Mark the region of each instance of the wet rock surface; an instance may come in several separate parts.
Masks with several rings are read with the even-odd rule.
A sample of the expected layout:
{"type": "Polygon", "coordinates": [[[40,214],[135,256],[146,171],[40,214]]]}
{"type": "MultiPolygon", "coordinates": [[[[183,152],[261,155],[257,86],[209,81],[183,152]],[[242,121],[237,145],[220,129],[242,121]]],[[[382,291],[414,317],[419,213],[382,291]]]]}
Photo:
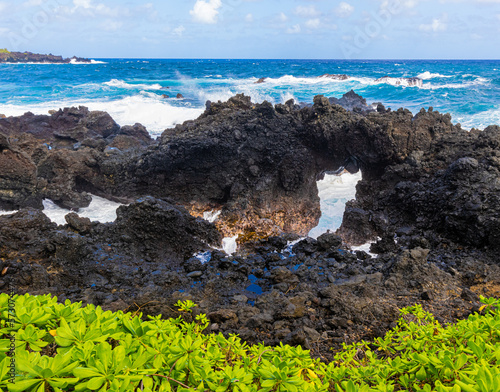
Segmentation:
{"type": "Polygon", "coordinates": [[[421,303],[442,322],[451,322],[478,309],[478,295],[500,295],[500,274],[497,256],[500,238],[500,127],[467,131],[452,123],[449,115],[423,110],[414,116],[407,110],[387,111],[380,103],[376,110],[352,91],[337,101],[318,95],[310,108],[290,102],[274,106],[268,103],[254,104],[247,97],[237,96],[224,103],[207,103],[207,111],[198,119],[165,131],[159,140],[153,142],[142,125],[120,127],[106,113],[80,108],[63,109],[46,116],[27,115],[0,119],[0,209],[22,209],[14,215],[0,215],[0,288],[5,291],[11,282],[20,293],[52,293],[63,299],[94,303],[113,310],[139,310],[147,314],[173,315],[173,303],[192,298],[211,319],[211,330],[239,334],[249,342],[302,344],[324,359],[332,355],[329,349],[347,342],[379,336],[394,325],[400,307],[421,303]],[[316,181],[325,173],[342,168],[363,173],[356,200],[348,203],[340,231],[291,243],[315,225],[320,215],[316,181]],[[68,213],[65,226],[56,226],[40,210],[43,197],[75,210],[89,204],[90,193],[131,204],[119,208],[115,223],[102,224],[68,213]],[[232,257],[218,250],[223,236],[240,234],[240,252],[232,257]],[[350,250],[345,243],[359,244],[376,239],[370,250],[377,256],[350,250]],[[214,224],[199,218],[204,212],[221,210],[214,224]]]}

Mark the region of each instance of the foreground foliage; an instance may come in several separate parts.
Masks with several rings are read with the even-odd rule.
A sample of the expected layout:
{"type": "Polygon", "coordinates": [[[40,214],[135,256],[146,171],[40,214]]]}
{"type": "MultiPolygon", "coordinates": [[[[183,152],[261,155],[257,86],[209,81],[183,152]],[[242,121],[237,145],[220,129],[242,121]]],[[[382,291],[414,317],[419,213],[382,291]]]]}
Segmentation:
{"type": "Polygon", "coordinates": [[[0,389],[16,392],[31,391],[193,391],[303,391],[366,392],[370,391],[479,392],[500,391],[500,323],[499,300],[483,298],[482,315],[475,314],[457,324],[444,327],[418,305],[401,310],[401,317],[396,328],[374,342],[362,342],[345,347],[329,365],[311,358],[309,352],[297,347],[267,347],[263,345],[248,346],[237,337],[201,333],[209,325],[205,315],[192,317],[193,302],[178,302],[181,314],[178,318],[165,320],[158,316],[142,322],[141,315],[106,311],[92,305],[82,307],[80,303],[57,303],[56,297],[23,295],[11,298],[11,304],[15,301],[15,313],[9,305],[9,295],[0,294],[0,389]],[[16,370],[15,383],[9,382],[9,355],[10,337],[15,337],[16,352],[15,356],[16,370]]]}

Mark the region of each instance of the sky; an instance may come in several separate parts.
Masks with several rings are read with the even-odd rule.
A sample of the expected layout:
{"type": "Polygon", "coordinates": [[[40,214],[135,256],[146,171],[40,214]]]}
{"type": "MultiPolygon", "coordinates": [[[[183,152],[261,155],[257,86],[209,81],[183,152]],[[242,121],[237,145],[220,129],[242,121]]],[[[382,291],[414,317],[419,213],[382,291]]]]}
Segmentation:
{"type": "Polygon", "coordinates": [[[0,0],[0,48],[22,51],[97,58],[178,58],[367,59],[500,59],[500,0],[211,0],[152,0],[148,2],[128,0],[0,0]]]}

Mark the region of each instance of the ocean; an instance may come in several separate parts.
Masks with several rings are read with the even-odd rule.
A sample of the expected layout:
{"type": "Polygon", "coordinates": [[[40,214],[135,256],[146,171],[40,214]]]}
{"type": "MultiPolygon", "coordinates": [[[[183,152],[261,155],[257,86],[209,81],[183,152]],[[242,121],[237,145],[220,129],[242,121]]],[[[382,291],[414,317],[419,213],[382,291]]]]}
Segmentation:
{"type": "MultiPolygon", "coordinates": [[[[153,136],[158,136],[166,129],[184,121],[194,119],[204,111],[206,101],[226,100],[235,94],[242,93],[251,96],[254,102],[269,101],[273,103],[283,103],[292,98],[299,102],[311,103],[316,94],[339,98],[351,89],[366,98],[369,103],[380,102],[394,110],[404,106],[416,114],[422,107],[451,113],[453,122],[461,123],[464,128],[483,128],[492,124],[500,124],[500,61],[468,61],[348,60],[169,60],[147,59],[96,59],[92,64],[0,64],[0,115],[21,115],[28,111],[38,114],[47,114],[49,110],[82,105],[94,110],[106,110],[121,125],[142,123],[153,136]],[[349,78],[345,80],[321,78],[322,74],[346,74],[349,78]],[[410,86],[403,78],[417,77],[423,80],[416,86],[410,86]],[[376,81],[383,76],[391,76],[387,81],[376,81]],[[267,78],[264,83],[254,83],[261,78],[267,78]],[[177,94],[182,94],[183,98],[176,98],[177,94]]],[[[311,231],[311,236],[316,237],[327,230],[334,230],[340,226],[346,201],[354,197],[356,183],[362,178],[358,175],[328,176],[318,184],[322,213],[319,226],[311,231]]],[[[117,205],[95,197],[94,204],[81,213],[102,221],[113,221],[117,205]]],[[[55,222],[64,223],[64,212],[48,200],[44,208],[55,222]]],[[[235,239],[231,239],[224,247],[234,251],[235,239]]]]}
{"type": "Polygon", "coordinates": [[[47,114],[48,110],[69,106],[85,105],[94,110],[104,110],[110,113],[120,125],[142,123],[154,135],[159,135],[165,129],[183,121],[195,118],[203,112],[206,101],[226,100],[237,93],[249,94],[256,103],[267,100],[275,104],[292,99],[310,103],[315,95],[322,94],[339,98],[346,92],[352,89],[370,102],[380,102],[394,109],[404,107],[416,112],[423,107],[451,113],[453,121],[461,123],[464,128],[480,128],[500,123],[500,61],[426,61],[388,60],[384,61],[346,60],[169,60],[147,59],[98,59],[92,64],[0,64],[0,115],[20,115],[28,111],[38,114],[47,114]],[[396,85],[398,78],[418,77],[422,79],[421,86],[396,85]],[[350,78],[343,81],[317,77],[325,74],[345,74],[350,78]],[[385,75],[395,78],[384,82],[375,81],[385,75]],[[255,84],[258,78],[268,78],[264,83],[255,84]],[[176,99],[177,94],[182,94],[184,98],[176,99]]]}

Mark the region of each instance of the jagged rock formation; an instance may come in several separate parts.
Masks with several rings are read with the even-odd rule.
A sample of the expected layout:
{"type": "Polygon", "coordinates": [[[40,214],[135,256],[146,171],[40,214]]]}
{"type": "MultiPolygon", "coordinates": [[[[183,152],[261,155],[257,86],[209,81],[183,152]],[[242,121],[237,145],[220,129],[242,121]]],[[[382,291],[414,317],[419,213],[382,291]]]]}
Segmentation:
{"type": "Polygon", "coordinates": [[[90,63],[91,60],[84,58],[77,57],[75,56],[71,58],[64,58],[61,56],[56,56],[51,54],[47,55],[43,54],[37,54],[29,52],[18,52],[0,51],[0,63],[69,63],[73,61],[80,62],[90,63]]]}
{"type": "Polygon", "coordinates": [[[50,115],[35,115],[29,112],[20,117],[11,117],[0,119],[0,132],[1,148],[5,151],[0,160],[7,169],[0,171],[0,208],[13,209],[28,206],[42,208],[42,199],[49,198],[65,208],[78,208],[88,206],[92,198],[84,191],[80,191],[81,186],[98,194],[100,189],[95,189],[89,180],[99,174],[99,162],[109,155],[140,149],[151,144],[152,140],[146,129],[140,124],[121,127],[106,112],[90,111],[84,107],[56,111],[50,115]]]}
{"type": "Polygon", "coordinates": [[[202,117],[165,131],[157,143],[153,143],[143,126],[137,124],[120,128],[106,112],[90,112],[85,108],[60,110],[49,116],[36,116],[29,113],[21,117],[0,119],[0,132],[4,134],[2,162],[0,201],[3,207],[40,206],[42,198],[51,198],[63,206],[75,208],[89,205],[89,192],[110,198],[129,200],[147,195],[159,198],[170,197],[198,215],[207,210],[222,209],[219,227],[226,235],[242,234],[242,240],[258,239],[284,232],[304,235],[317,223],[320,213],[315,180],[324,172],[346,166],[350,171],[363,170],[363,180],[358,187],[358,199],[349,205],[342,231],[345,238],[357,243],[398,230],[404,226],[434,230],[453,239],[480,246],[495,246],[498,233],[497,181],[498,127],[491,127],[483,132],[468,132],[451,123],[450,116],[423,110],[415,116],[407,110],[389,111],[379,104],[376,112],[362,109],[368,107],[362,98],[351,92],[338,101],[354,111],[350,112],[321,96],[316,97],[312,107],[300,108],[291,101],[274,107],[270,103],[253,104],[248,97],[237,96],[224,103],[210,103],[202,117]]]}
{"type": "Polygon", "coordinates": [[[106,113],[73,108],[38,117],[29,113],[21,117],[0,119],[0,208],[22,208],[16,215],[0,216],[0,290],[13,280],[20,292],[53,293],[65,298],[100,304],[109,309],[125,309],[135,303],[147,313],[169,315],[171,305],[179,299],[194,299],[211,318],[213,331],[237,332],[250,342],[303,344],[327,356],[330,346],[382,334],[397,318],[397,308],[421,301],[444,322],[477,310],[477,295],[500,295],[500,274],[497,256],[500,233],[500,127],[468,131],[452,123],[449,115],[423,110],[414,115],[407,110],[390,111],[379,104],[375,112],[362,98],[350,92],[338,101],[317,95],[311,107],[302,107],[291,101],[281,105],[255,104],[241,94],[224,103],[209,103],[203,116],[165,131],[154,143],[141,125],[119,127],[106,113]],[[320,218],[316,181],[323,173],[343,166],[352,172],[362,169],[363,179],[357,186],[357,200],[348,203],[339,237],[329,233],[316,240],[308,238],[295,245],[292,253],[285,251],[287,241],[307,232],[320,218]],[[89,204],[89,192],[110,198],[139,201],[120,208],[115,223],[99,224],[69,213],[64,228],[51,223],[38,209],[44,196],[75,209],[89,204]],[[229,257],[216,249],[199,259],[192,255],[219,246],[223,234],[242,233],[241,241],[257,241],[246,248],[246,256],[229,257]],[[375,259],[363,252],[350,252],[342,242],[359,243],[381,236],[371,249],[380,255],[375,259]],[[193,216],[213,209],[223,210],[216,226],[193,216]]]}

